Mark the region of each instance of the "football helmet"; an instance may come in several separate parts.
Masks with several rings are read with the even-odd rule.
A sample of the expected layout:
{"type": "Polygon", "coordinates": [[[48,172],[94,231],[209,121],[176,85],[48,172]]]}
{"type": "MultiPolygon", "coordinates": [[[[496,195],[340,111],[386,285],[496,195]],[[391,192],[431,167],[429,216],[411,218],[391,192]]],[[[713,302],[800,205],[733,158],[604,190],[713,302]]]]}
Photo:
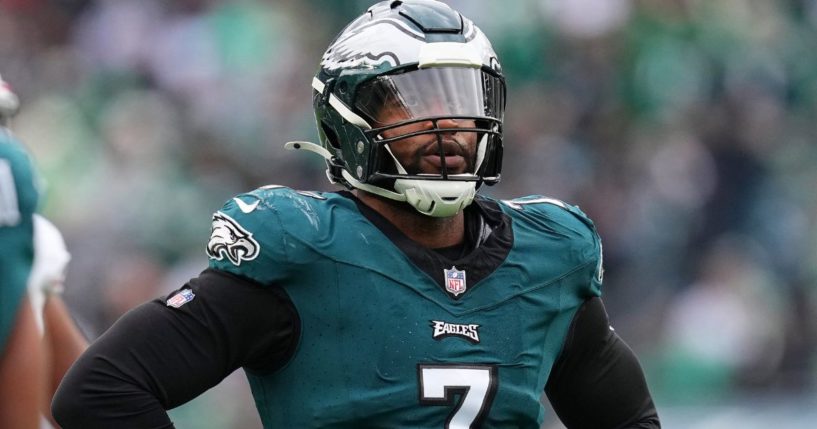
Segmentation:
{"type": "Polygon", "coordinates": [[[380,1],[344,28],[331,44],[323,56],[318,73],[313,79],[313,104],[321,146],[295,141],[289,145],[319,153],[327,160],[327,176],[331,182],[366,191],[387,198],[408,203],[421,213],[436,217],[452,216],[469,204],[481,184],[493,185],[500,180],[502,153],[502,129],[505,100],[505,83],[500,64],[489,41],[477,26],[444,3],[432,0],[380,1]],[[424,155],[436,158],[430,162],[439,170],[433,174],[413,168],[398,159],[394,145],[404,144],[407,138],[427,136],[424,155]],[[458,168],[453,168],[452,143],[447,135],[470,133],[473,148],[455,153],[467,158],[464,163],[457,158],[458,168]],[[382,119],[384,110],[390,112],[390,120],[382,119]],[[453,122],[457,127],[439,125],[453,122]]]}

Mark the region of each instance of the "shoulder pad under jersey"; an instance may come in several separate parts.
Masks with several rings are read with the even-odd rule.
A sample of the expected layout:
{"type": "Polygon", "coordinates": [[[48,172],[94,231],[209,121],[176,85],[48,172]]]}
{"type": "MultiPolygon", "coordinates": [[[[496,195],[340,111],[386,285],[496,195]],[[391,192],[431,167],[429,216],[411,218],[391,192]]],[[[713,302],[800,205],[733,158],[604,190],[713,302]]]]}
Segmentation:
{"type": "Polygon", "coordinates": [[[577,254],[582,263],[593,263],[593,275],[590,283],[591,291],[596,295],[600,294],[600,289],[603,278],[603,250],[601,240],[591,219],[581,210],[577,207],[556,199],[538,195],[533,195],[510,200],[502,200],[503,205],[509,209],[505,211],[514,219],[514,231],[526,228],[569,241],[569,250],[577,254]]]}
{"type": "Polygon", "coordinates": [[[318,223],[321,216],[320,202],[327,199],[319,193],[304,191],[298,191],[278,185],[268,185],[247,193],[239,195],[227,201],[221,209],[213,214],[211,232],[206,251],[210,261],[210,267],[247,277],[264,284],[269,284],[285,276],[289,264],[299,258],[297,239],[289,231],[303,223],[312,224],[318,223]]]}

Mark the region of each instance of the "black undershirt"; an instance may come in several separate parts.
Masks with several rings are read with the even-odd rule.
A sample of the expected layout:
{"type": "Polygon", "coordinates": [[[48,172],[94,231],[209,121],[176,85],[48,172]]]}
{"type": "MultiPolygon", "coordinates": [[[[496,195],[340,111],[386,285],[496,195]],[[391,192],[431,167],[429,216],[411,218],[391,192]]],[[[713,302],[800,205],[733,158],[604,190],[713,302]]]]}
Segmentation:
{"type": "Polygon", "coordinates": [[[567,428],[637,428],[641,429],[660,428],[660,422],[640,365],[634,353],[609,325],[609,320],[601,299],[594,297],[586,301],[579,309],[573,319],[562,350],[552,369],[545,390],[553,409],[567,428]]]}
{"type": "Polygon", "coordinates": [[[467,254],[470,244],[467,240],[462,242],[451,246],[433,249],[436,252],[447,259],[452,260],[456,260],[460,259],[467,254]]]}

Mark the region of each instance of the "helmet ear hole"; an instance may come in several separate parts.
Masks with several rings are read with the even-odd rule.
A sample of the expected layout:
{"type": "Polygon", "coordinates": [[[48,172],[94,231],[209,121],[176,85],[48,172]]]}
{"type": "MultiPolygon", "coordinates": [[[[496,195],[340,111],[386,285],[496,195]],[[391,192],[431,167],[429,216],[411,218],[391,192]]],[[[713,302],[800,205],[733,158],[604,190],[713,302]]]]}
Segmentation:
{"type": "Polygon", "coordinates": [[[321,120],[321,129],[325,136],[327,141],[334,148],[340,150],[341,148],[339,140],[336,132],[325,122],[321,120]]]}

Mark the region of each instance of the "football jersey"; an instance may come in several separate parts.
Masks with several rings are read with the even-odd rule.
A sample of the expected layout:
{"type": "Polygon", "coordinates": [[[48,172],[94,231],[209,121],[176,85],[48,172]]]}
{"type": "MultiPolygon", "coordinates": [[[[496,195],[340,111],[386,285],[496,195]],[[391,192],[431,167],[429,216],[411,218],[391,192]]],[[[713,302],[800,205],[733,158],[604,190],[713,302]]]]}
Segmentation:
{"type": "Polygon", "coordinates": [[[271,373],[246,372],[265,428],[539,428],[545,416],[540,398],[575,312],[584,301],[601,293],[601,244],[591,221],[577,208],[538,195],[504,202],[479,196],[468,210],[479,210],[485,223],[480,226],[478,245],[459,260],[450,260],[409,240],[357,200],[338,193],[303,192],[271,185],[233,199],[213,215],[213,233],[207,249],[211,267],[285,289],[300,316],[300,341],[292,358],[280,369],[271,373]]]}
{"type": "Polygon", "coordinates": [[[0,354],[4,349],[15,320],[22,299],[26,291],[28,278],[32,265],[34,252],[32,216],[37,206],[39,196],[35,184],[35,177],[30,159],[21,145],[4,129],[0,127],[0,354]]]}

